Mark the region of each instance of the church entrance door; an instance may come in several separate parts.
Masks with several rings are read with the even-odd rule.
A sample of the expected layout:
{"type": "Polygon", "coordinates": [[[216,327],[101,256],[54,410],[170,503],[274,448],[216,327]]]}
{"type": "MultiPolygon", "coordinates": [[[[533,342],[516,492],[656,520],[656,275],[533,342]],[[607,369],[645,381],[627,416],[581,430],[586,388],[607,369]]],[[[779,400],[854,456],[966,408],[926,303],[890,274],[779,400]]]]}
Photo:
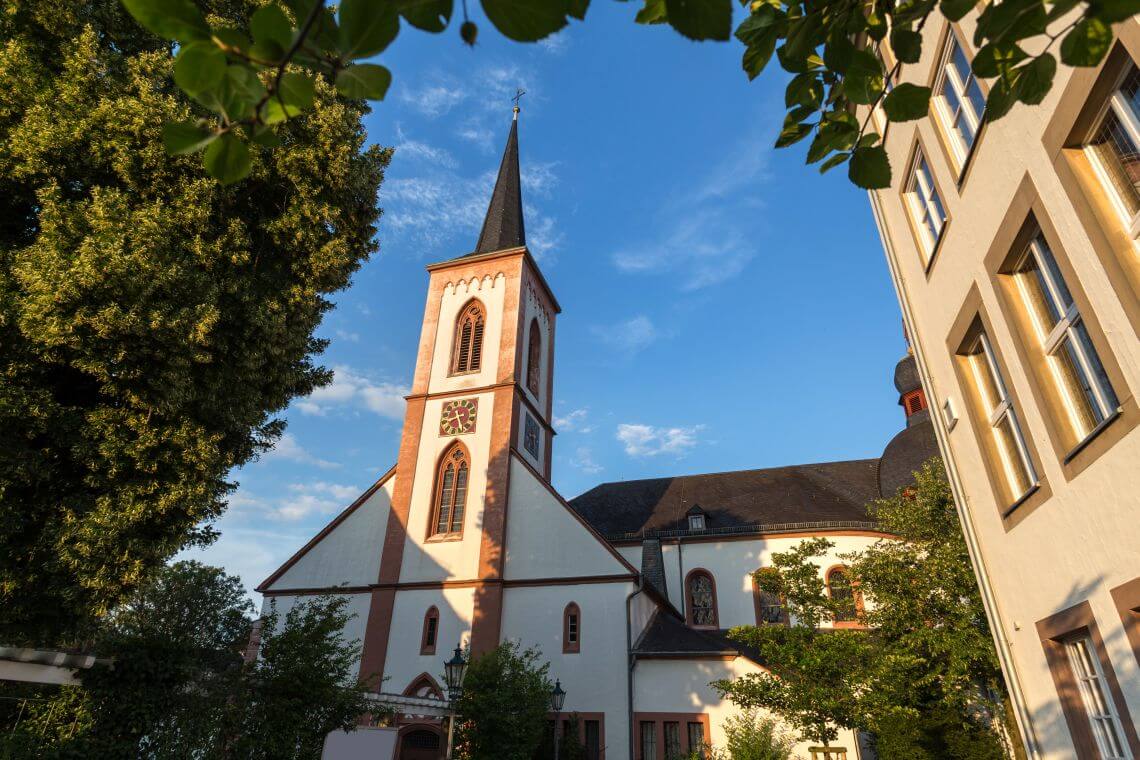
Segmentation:
{"type": "Polygon", "coordinates": [[[399,760],[441,760],[443,754],[441,736],[433,730],[427,729],[415,729],[403,735],[400,745],[399,760]]]}

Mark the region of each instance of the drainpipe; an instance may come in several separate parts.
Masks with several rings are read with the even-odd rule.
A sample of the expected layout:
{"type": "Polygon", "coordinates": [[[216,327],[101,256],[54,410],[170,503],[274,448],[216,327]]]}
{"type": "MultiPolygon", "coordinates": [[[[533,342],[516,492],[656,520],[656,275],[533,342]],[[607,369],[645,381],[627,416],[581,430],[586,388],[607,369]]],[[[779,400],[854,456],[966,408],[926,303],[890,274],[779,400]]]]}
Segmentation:
{"type": "Polygon", "coordinates": [[[643,577],[639,572],[638,577],[638,587],[627,595],[625,603],[627,652],[627,696],[629,760],[633,760],[635,750],[633,684],[633,673],[636,662],[632,648],[631,617],[630,604],[633,598],[642,592],[644,583],[643,577]]]}
{"type": "MultiPolygon", "coordinates": [[[[974,571],[994,637],[998,656],[1015,708],[1015,714],[1029,757],[1035,760],[1041,756],[1039,747],[1020,681],[1010,651],[1014,643],[1008,640],[999,605],[990,583],[986,566],[961,480],[951,453],[943,419],[935,411],[940,407],[936,399],[930,399],[931,418],[956,504],[974,571]]],[[[925,387],[933,389],[918,332],[914,328],[914,319],[910,300],[902,284],[897,255],[884,220],[882,209],[876,191],[868,191],[872,212],[888,262],[888,267],[908,333],[912,340],[916,362],[925,387]]]]}
{"type": "Polygon", "coordinates": [[[686,599],[686,590],[684,586],[683,554],[682,551],[682,541],[681,537],[677,537],[678,569],[678,589],[680,605],[680,611],[682,618],[687,620],[685,607],[686,599]]]}

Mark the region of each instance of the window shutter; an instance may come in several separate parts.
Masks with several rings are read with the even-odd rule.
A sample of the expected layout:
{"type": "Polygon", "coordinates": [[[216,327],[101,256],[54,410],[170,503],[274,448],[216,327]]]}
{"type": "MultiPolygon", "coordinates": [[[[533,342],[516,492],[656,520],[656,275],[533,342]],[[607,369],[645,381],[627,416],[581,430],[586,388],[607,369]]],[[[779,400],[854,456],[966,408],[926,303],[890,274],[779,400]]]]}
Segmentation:
{"type": "Polygon", "coordinates": [[[465,319],[462,324],[457,361],[456,366],[456,371],[461,372],[467,371],[470,357],[472,330],[472,325],[470,319],[465,319]]]}
{"type": "Polygon", "coordinates": [[[481,314],[476,316],[474,323],[473,340],[471,346],[471,354],[469,370],[474,371],[481,369],[481,360],[484,324],[481,314]]]}

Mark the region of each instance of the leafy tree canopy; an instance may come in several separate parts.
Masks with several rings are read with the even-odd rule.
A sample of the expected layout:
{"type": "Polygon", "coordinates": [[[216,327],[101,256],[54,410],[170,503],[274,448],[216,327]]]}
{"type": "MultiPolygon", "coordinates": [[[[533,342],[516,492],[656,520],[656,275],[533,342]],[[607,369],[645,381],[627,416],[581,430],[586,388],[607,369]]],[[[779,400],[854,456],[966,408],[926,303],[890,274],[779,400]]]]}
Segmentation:
{"type": "MultiPolygon", "coordinates": [[[[139,22],[158,35],[181,43],[173,74],[180,88],[213,113],[212,118],[169,123],[163,137],[172,153],[205,152],[204,163],[210,174],[226,184],[244,178],[251,166],[248,144],[278,145],[277,125],[311,108],[318,78],[331,81],[344,96],[382,100],[393,77],[387,67],[360,61],[385,52],[404,23],[428,32],[444,32],[453,17],[455,0],[342,0],[335,14],[323,0],[288,0],[263,6],[246,26],[211,25],[190,0],[122,0],[139,22]]],[[[978,5],[974,0],[741,0],[749,13],[734,33],[745,48],[741,65],[750,79],[760,75],[775,54],[781,68],[794,75],[786,89],[787,113],[776,146],[787,146],[813,136],[806,158],[824,171],[847,162],[851,181],[862,188],[888,187],[892,172],[879,134],[868,130],[870,108],[861,124],[855,116],[857,107],[882,105],[890,122],[920,119],[928,112],[931,88],[905,82],[887,93],[886,81],[897,78],[901,66],[919,61],[923,47],[922,30],[934,12],[957,22],[978,5]],[[877,51],[881,45],[891,52],[894,64],[888,68],[877,51]]],[[[986,4],[979,17],[973,40],[979,51],[972,65],[978,77],[995,78],[985,106],[988,120],[1002,118],[1017,102],[1039,105],[1052,86],[1058,62],[1052,50],[1059,40],[1060,61],[1071,66],[1095,66],[1105,57],[1113,39],[1111,25],[1140,12],[1140,0],[1003,0],[986,4]]],[[[504,36],[524,43],[541,39],[586,16],[589,0],[480,0],[486,17],[504,36]]],[[[666,24],[692,40],[729,40],[734,22],[732,0],[645,0],[635,19],[640,24],[666,24]]],[[[474,46],[478,31],[463,0],[460,38],[474,46]]]]}
{"type": "Polygon", "coordinates": [[[917,474],[914,486],[872,505],[870,510],[883,529],[899,538],[881,540],[865,551],[844,555],[852,581],[868,602],[857,611],[865,630],[836,630],[820,626],[844,610],[842,601],[829,598],[819,564],[832,543],[824,538],[805,540],[787,552],[773,554],[772,566],[755,574],[760,588],[783,597],[792,621],[789,626],[744,627],[732,630],[735,638],[758,649],[771,671],[715,683],[716,689],[742,707],[769,709],[797,729],[805,740],[827,743],[835,740],[838,728],[868,730],[880,735],[879,755],[885,759],[918,757],[1003,758],[1002,736],[1016,735],[1012,725],[1005,725],[1004,694],[998,663],[952,497],[939,460],[931,460],[917,474]],[[941,747],[942,754],[926,755],[931,747],[941,747]]]}
{"type": "Polygon", "coordinates": [[[535,749],[542,742],[553,685],[548,677],[549,663],[541,661],[541,652],[534,648],[522,649],[517,642],[508,641],[471,660],[463,684],[463,690],[457,706],[458,720],[455,734],[456,756],[464,760],[530,760],[535,749]]]}
{"type": "MultiPolygon", "coordinates": [[[[272,415],[331,378],[313,359],[325,346],[312,335],[336,292],[375,249],[377,191],[391,152],[365,145],[362,102],[344,98],[323,81],[313,81],[308,117],[278,127],[283,150],[253,147],[250,173],[240,188],[225,188],[202,174],[198,157],[168,156],[160,144],[164,125],[207,115],[207,108],[188,99],[170,77],[179,70],[168,41],[139,27],[116,0],[11,0],[0,18],[0,285],[0,610],[0,640],[57,644],[120,603],[128,592],[184,545],[210,537],[194,527],[219,515],[230,487],[226,474],[272,444],[284,425],[272,415]]],[[[205,0],[192,9],[216,27],[249,25],[259,4],[253,0],[205,0]]]]}

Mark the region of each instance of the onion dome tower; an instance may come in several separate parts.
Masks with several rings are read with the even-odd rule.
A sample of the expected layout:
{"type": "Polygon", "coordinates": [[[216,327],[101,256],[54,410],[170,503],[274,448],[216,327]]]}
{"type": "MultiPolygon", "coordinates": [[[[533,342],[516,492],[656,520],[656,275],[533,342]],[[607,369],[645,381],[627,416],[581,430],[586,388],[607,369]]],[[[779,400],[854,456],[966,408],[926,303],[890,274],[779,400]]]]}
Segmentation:
{"type": "Polygon", "coordinates": [[[893,497],[898,489],[908,486],[913,480],[912,473],[920,468],[929,459],[939,455],[926,395],[922,385],[913,353],[908,346],[908,353],[897,363],[894,373],[894,384],[899,394],[899,405],[903,407],[907,426],[890,441],[884,450],[879,463],[879,487],[882,497],[893,497]]]}

